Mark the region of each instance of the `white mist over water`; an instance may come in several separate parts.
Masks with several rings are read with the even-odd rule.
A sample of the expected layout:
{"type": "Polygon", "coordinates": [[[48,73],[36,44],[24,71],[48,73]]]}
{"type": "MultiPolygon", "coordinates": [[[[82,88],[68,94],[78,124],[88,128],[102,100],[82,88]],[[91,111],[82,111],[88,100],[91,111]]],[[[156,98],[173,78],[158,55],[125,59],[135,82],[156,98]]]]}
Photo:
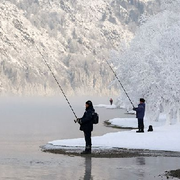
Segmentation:
{"type": "MultiPolygon", "coordinates": [[[[74,117],[67,103],[63,97],[41,98],[1,98],[0,103],[0,124],[1,122],[0,131],[0,138],[5,145],[0,151],[2,151],[2,149],[6,149],[5,154],[7,151],[12,152],[17,148],[25,152],[29,150],[32,151],[31,146],[35,143],[37,147],[44,144],[50,140],[72,138],[83,137],[83,133],[79,131],[79,125],[74,123],[74,117]],[[10,146],[15,143],[17,144],[13,147],[7,148],[7,142],[10,146]],[[22,148],[17,143],[24,143],[22,148]],[[30,145],[27,143],[31,144],[27,150],[26,147],[30,145]],[[25,150],[22,149],[25,148],[25,150]]],[[[93,135],[101,135],[105,133],[118,130],[108,128],[103,126],[103,121],[113,117],[117,115],[118,117],[122,112],[118,110],[113,111],[109,111],[109,113],[104,113],[104,110],[100,109],[96,109],[100,114],[100,125],[96,126],[93,135]]],[[[95,103],[108,101],[106,102],[108,103],[109,98],[106,100],[102,98],[95,98],[80,97],[74,98],[70,97],[69,99],[78,117],[80,117],[83,115],[85,108],[85,102],[90,99],[95,103]]]]}
{"type": "MultiPolygon", "coordinates": [[[[93,177],[93,180],[107,180],[112,179],[116,180],[123,179],[144,179],[149,180],[160,174],[163,174],[165,170],[176,169],[180,162],[180,158],[143,158],[107,159],[75,157],[70,157],[56,154],[42,153],[39,146],[43,145],[52,140],[59,139],[83,137],[83,133],[79,131],[79,125],[73,122],[74,118],[64,98],[58,97],[53,98],[1,98],[0,103],[0,179],[23,180],[42,180],[59,179],[63,180],[78,179],[87,180],[93,177]]],[[[115,129],[104,127],[103,121],[115,117],[125,117],[123,110],[117,109],[108,109],[95,108],[100,115],[100,123],[94,129],[93,135],[101,135],[109,132],[120,131],[115,129]]],[[[73,98],[69,97],[70,100],[78,116],[82,116],[84,112],[84,105],[86,100],[91,99],[96,104],[105,103],[109,104],[109,97],[100,98],[96,97],[86,98],[88,97],[79,97],[73,98]]]]}

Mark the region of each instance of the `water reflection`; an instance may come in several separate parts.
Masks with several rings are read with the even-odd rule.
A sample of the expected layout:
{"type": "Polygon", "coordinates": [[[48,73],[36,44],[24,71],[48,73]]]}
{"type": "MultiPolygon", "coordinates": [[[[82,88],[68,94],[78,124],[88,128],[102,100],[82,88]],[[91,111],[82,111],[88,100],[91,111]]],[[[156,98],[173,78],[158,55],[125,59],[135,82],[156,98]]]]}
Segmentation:
{"type": "MultiPolygon", "coordinates": [[[[1,113],[0,122],[0,179],[17,180],[28,180],[32,179],[41,180],[67,180],[71,179],[80,180],[131,180],[149,180],[156,179],[163,180],[158,174],[163,174],[166,170],[179,169],[180,158],[156,157],[118,158],[111,159],[107,158],[102,159],[98,158],[84,157],[71,157],[40,152],[39,146],[56,139],[75,138],[82,137],[82,133],[78,129],[77,124],[72,122],[73,116],[69,111],[69,107],[59,99],[43,98],[45,99],[38,99],[15,101],[8,100],[6,101],[0,100],[0,109],[1,113]],[[72,130],[67,133],[67,129],[71,129],[72,130]]],[[[120,131],[115,129],[104,127],[103,120],[110,119],[116,117],[125,117],[123,110],[108,110],[97,108],[97,110],[101,118],[101,123],[93,128],[95,128],[93,134],[95,137],[113,131],[120,131]]],[[[77,98],[79,99],[73,103],[78,115],[82,114],[84,110],[83,105],[86,99],[77,98]]],[[[101,101],[97,98],[92,101],[96,104],[101,101]]]]}
{"type": "Polygon", "coordinates": [[[145,162],[145,158],[143,157],[137,157],[136,160],[136,164],[139,165],[145,165],[146,163],[145,162]]]}
{"type": "Polygon", "coordinates": [[[137,175],[140,179],[138,180],[143,179],[141,180],[145,179],[145,173],[144,168],[146,164],[145,158],[143,157],[137,157],[136,160],[136,165],[141,167],[138,168],[137,175]]]}
{"type": "Polygon", "coordinates": [[[83,180],[93,180],[93,178],[91,174],[92,166],[92,158],[90,157],[85,157],[85,172],[83,180]]]}

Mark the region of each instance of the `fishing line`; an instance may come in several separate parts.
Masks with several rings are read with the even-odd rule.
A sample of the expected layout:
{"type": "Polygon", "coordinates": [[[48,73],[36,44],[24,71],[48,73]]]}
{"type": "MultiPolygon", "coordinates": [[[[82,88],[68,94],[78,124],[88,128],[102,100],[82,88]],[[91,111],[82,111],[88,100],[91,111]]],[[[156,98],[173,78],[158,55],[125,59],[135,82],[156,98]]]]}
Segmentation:
{"type": "Polygon", "coordinates": [[[59,88],[66,100],[70,108],[76,119],[77,119],[77,116],[72,106],[65,93],[62,87],[58,81],[50,66],[44,57],[42,53],[38,48],[35,44],[35,46],[36,48],[39,53],[42,57],[43,60],[45,64],[48,68],[50,71],[53,77],[59,88]]]}
{"type": "Polygon", "coordinates": [[[119,83],[126,95],[130,102],[134,109],[134,105],[127,92],[120,80],[116,73],[108,61],[105,59],[106,62],[111,70],[115,76],[119,83]]]}

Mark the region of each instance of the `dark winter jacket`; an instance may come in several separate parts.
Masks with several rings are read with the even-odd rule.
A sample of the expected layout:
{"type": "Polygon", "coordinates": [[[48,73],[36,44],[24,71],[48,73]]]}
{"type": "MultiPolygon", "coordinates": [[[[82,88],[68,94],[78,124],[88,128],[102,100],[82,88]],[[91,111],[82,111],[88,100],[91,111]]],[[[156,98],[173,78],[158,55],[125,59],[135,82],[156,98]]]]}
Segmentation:
{"type": "Polygon", "coordinates": [[[93,107],[93,106],[86,108],[86,110],[83,116],[80,120],[81,124],[80,122],[80,130],[83,131],[93,131],[93,114],[95,111],[93,107]]]}
{"type": "Polygon", "coordinates": [[[137,108],[134,108],[132,109],[136,111],[136,118],[141,119],[143,119],[145,114],[145,103],[140,103],[137,108]]]}

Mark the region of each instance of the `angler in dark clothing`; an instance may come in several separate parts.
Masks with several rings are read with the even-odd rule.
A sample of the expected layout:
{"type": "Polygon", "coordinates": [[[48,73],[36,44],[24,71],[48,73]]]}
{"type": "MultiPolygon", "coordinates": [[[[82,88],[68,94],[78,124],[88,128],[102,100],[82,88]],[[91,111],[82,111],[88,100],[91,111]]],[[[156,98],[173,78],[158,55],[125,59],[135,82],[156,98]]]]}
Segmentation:
{"type": "Polygon", "coordinates": [[[135,132],[139,133],[143,133],[144,131],[144,124],[143,120],[144,122],[145,108],[145,101],[142,97],[140,100],[140,103],[137,108],[133,108],[134,111],[136,111],[136,117],[138,120],[138,131],[135,132]]]}
{"type": "Polygon", "coordinates": [[[111,106],[113,103],[113,99],[111,97],[110,102],[111,106]]]}
{"type": "Polygon", "coordinates": [[[93,105],[91,101],[87,101],[86,104],[86,110],[82,118],[78,118],[77,121],[79,122],[80,126],[80,130],[84,132],[84,135],[86,144],[85,151],[84,151],[80,154],[90,154],[91,152],[91,145],[92,147],[91,138],[91,133],[93,130],[93,114],[95,111],[93,107],[93,105]]]}

